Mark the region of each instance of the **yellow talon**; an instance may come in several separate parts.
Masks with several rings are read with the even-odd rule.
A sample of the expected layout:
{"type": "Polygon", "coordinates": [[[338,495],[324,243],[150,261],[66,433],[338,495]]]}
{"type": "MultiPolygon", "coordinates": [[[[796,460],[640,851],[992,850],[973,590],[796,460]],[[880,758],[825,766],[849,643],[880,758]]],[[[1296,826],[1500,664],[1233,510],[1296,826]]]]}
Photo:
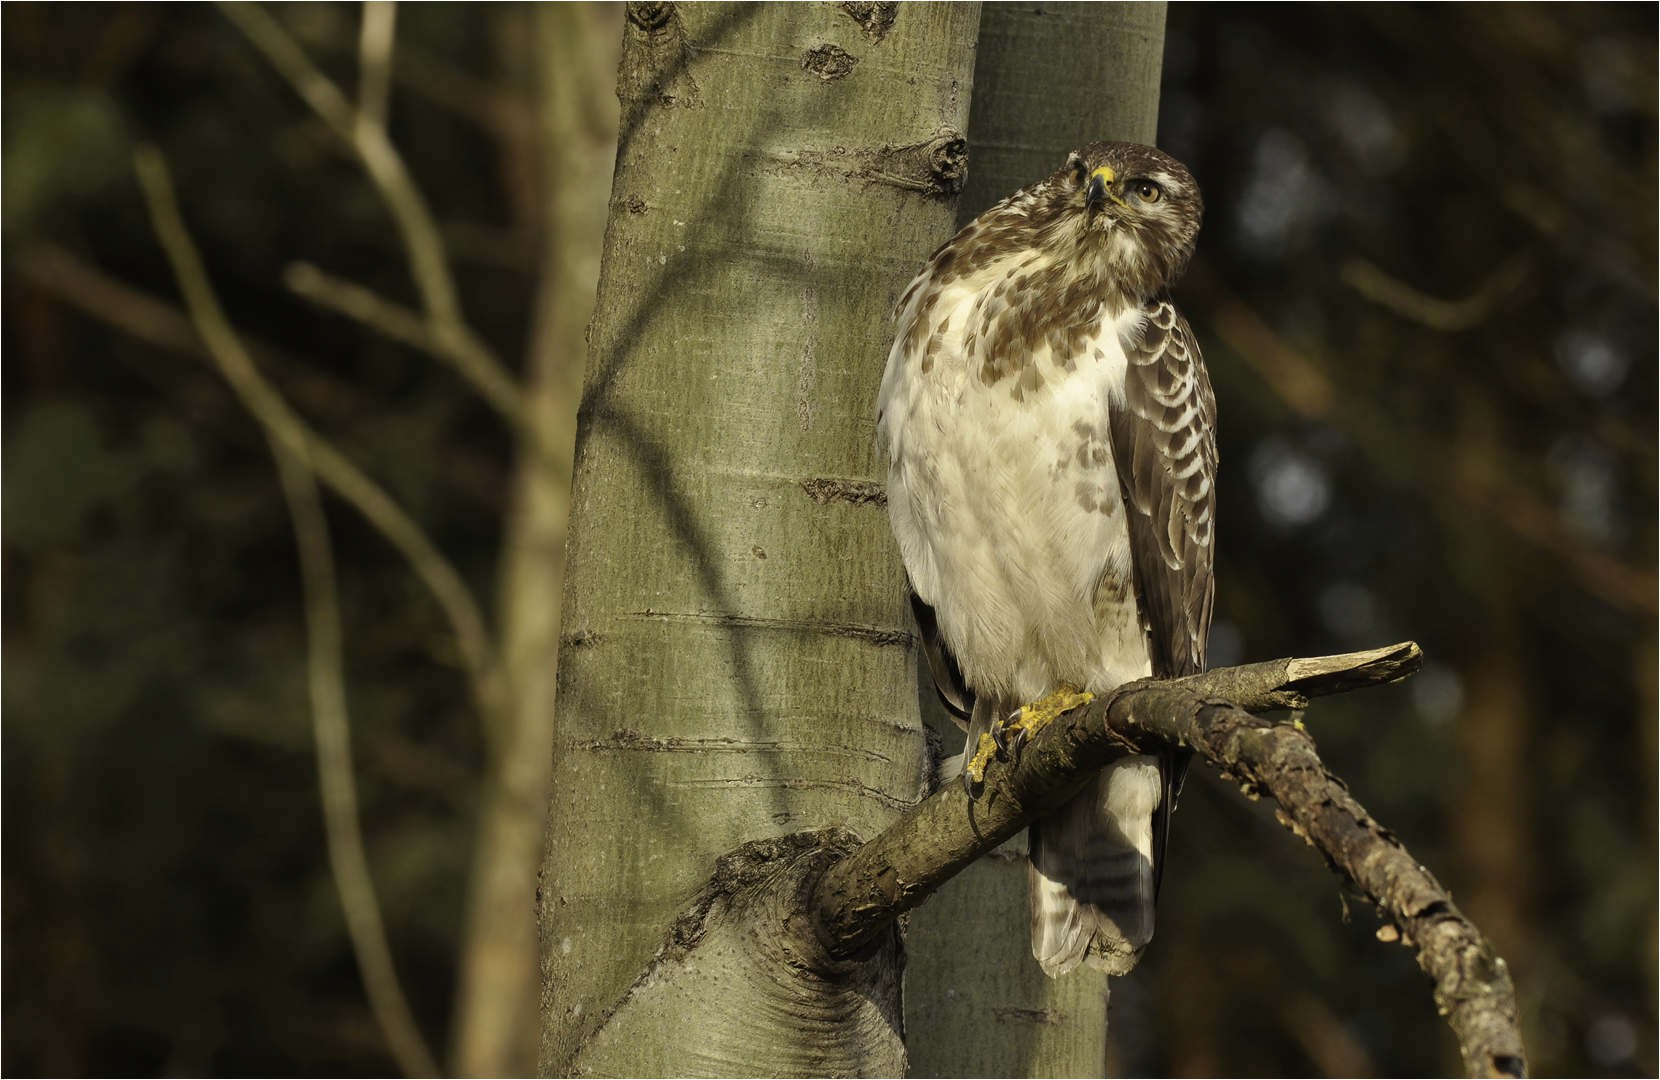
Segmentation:
{"type": "Polygon", "coordinates": [[[1093,701],[1093,695],[1086,691],[1080,691],[1069,685],[1064,684],[1043,698],[1023,707],[1014,722],[1008,726],[1008,730],[1022,732],[1022,742],[1028,741],[1057,717],[1073,709],[1093,701]]]}
{"type": "Polygon", "coordinates": [[[983,733],[980,738],[974,755],[965,768],[965,774],[976,784],[983,783],[986,768],[997,752],[997,744],[990,734],[983,733]]]}
{"type": "Polygon", "coordinates": [[[1007,722],[999,721],[992,724],[992,730],[979,736],[974,753],[964,766],[963,779],[971,800],[978,798],[979,787],[984,783],[986,770],[992,760],[1007,748],[1017,756],[1020,749],[1030,738],[1060,715],[1092,701],[1093,695],[1065,685],[1038,701],[1023,707],[1007,722]]]}

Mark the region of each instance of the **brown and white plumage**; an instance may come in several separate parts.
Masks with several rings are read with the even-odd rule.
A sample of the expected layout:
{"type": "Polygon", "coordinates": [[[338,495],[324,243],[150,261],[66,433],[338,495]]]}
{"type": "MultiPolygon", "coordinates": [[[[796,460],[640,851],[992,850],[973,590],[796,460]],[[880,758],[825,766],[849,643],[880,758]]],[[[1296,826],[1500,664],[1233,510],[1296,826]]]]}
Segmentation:
{"type": "MultiPolygon", "coordinates": [[[[888,456],[890,517],[916,597],[919,628],[942,697],[968,718],[969,748],[995,720],[1066,683],[1100,693],[1147,674],[1170,678],[1202,670],[1213,598],[1214,401],[1197,343],[1165,291],[1190,259],[1203,210],[1197,186],[1183,165],[1147,146],[1100,142],[1076,152],[1059,172],[992,207],[936,252],[905,294],[879,398],[878,442],[888,456]]],[[[1168,815],[1186,760],[1127,757],[1111,765],[1062,810],[1032,827],[1030,843],[1033,953],[1052,976],[1084,962],[1115,974],[1129,970],[1150,938],[1168,815]]]]}

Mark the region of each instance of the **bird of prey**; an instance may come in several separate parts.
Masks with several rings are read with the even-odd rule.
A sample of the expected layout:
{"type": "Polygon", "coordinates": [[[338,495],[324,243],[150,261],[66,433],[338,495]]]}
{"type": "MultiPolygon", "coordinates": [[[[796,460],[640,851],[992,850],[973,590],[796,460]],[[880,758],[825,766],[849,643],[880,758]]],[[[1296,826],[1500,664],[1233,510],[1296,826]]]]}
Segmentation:
{"type": "MultiPolygon", "coordinates": [[[[887,457],[890,520],[909,576],[919,630],[940,695],[967,726],[966,762],[1019,706],[1066,687],[1100,693],[1142,676],[1175,677],[1203,671],[1213,602],[1215,403],[1195,335],[1166,292],[1190,260],[1202,217],[1201,193],[1185,166],[1150,146],[1105,141],[1076,150],[1058,172],[994,205],[938,250],[904,293],[878,402],[878,447],[887,457]]],[[[1129,971],[1150,939],[1169,816],[1189,755],[1126,756],[1110,764],[1061,810],[1031,826],[1028,844],[1033,952],[1053,977],[1084,963],[1116,975],[1129,971]]]]}

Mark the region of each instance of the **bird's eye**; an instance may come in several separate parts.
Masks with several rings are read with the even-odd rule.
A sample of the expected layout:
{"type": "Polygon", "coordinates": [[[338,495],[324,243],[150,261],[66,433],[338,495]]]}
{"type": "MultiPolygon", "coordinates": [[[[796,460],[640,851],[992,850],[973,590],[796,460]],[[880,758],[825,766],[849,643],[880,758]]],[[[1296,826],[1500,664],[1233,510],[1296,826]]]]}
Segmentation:
{"type": "Polygon", "coordinates": [[[1086,170],[1082,161],[1078,159],[1073,159],[1070,163],[1070,177],[1074,187],[1083,187],[1086,177],[1086,170]]]}
{"type": "Polygon", "coordinates": [[[1162,196],[1162,190],[1158,184],[1149,180],[1140,180],[1135,183],[1134,189],[1138,197],[1144,202],[1153,203],[1159,201],[1162,196]]]}

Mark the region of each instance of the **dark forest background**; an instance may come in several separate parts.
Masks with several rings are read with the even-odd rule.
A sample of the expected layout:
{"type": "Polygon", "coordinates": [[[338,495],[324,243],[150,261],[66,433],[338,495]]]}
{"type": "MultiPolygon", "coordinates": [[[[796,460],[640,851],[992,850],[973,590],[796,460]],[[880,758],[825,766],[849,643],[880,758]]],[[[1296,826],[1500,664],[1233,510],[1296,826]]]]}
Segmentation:
{"type": "MultiPolygon", "coordinates": [[[[1648,1076],[1656,1073],[1656,8],[1652,5],[1170,5],[1159,143],[1193,168],[1209,207],[1198,260],[1177,294],[1201,336],[1220,402],[1223,465],[1218,608],[1211,663],[1334,652],[1415,639],[1429,660],[1408,684],[1319,703],[1304,717],[1329,764],[1441,879],[1513,966],[1535,1074],[1648,1076]]],[[[508,495],[510,435],[451,370],[304,300],[285,286],[285,267],[302,259],[410,304],[414,295],[393,225],[354,160],[214,6],[13,4],[3,7],[4,414],[3,1071],[7,1074],[385,1074],[395,1069],[365,1000],[326,860],[305,684],[305,635],[293,538],[265,439],[200,353],[132,175],[133,147],[151,141],[166,152],[210,273],[263,368],[300,410],[404,503],[483,595],[490,595],[508,495]]],[[[1155,946],[1113,996],[1114,1067],[1139,1075],[1431,1075],[1457,1072],[1456,1048],[1407,949],[1376,940],[1378,924],[1260,804],[1196,769],[1176,818],[1155,946]]],[[[393,950],[419,1024],[440,1047],[449,1027],[483,749],[447,626],[401,561],[350,510],[332,503],[365,834],[393,950]]],[[[541,252],[531,13],[524,6],[424,4],[401,9],[391,132],[442,223],[473,327],[507,358],[526,350],[541,252]]],[[[358,7],[297,3],[272,9],[329,74],[352,86],[358,7]]]]}

